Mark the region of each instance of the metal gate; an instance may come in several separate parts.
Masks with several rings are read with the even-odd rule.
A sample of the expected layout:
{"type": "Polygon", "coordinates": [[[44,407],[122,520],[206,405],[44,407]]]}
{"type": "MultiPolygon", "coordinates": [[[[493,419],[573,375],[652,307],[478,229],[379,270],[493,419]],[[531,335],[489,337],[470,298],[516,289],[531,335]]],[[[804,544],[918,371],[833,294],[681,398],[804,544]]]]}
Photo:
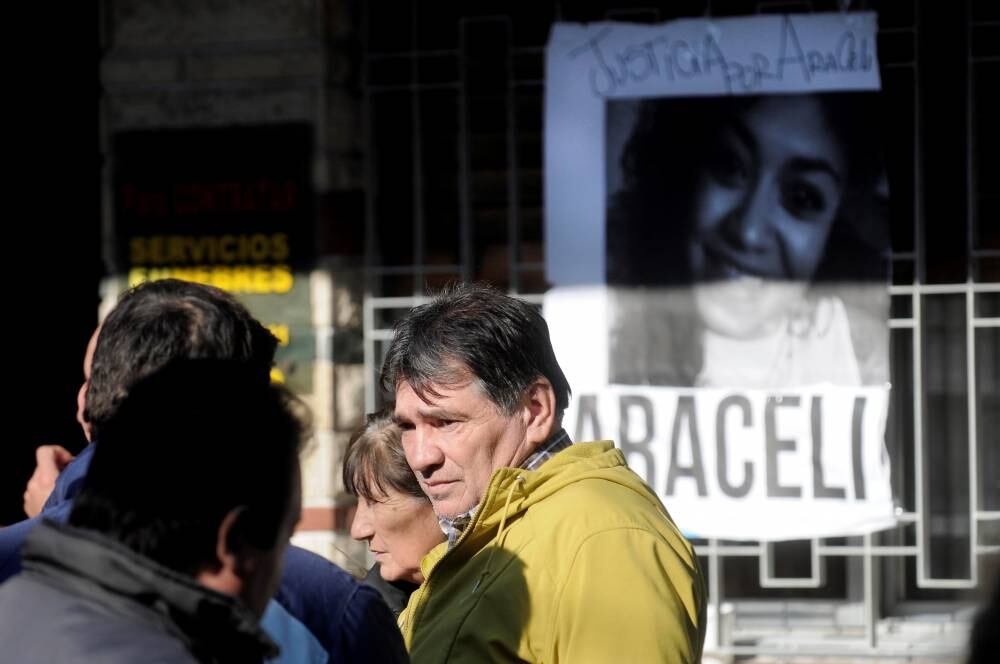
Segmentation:
{"type": "Polygon", "coordinates": [[[579,10],[559,1],[480,14],[468,6],[411,2],[367,2],[363,32],[367,199],[364,334],[367,410],[379,401],[376,376],[395,319],[436,287],[453,280],[486,279],[513,294],[538,304],[544,292],[542,206],[542,111],[545,41],[552,21],[661,21],[679,17],[873,8],[880,13],[879,45],[885,101],[894,120],[886,138],[893,206],[893,270],[891,330],[892,392],[887,438],[900,526],[871,535],[774,544],[704,540],[695,542],[710,584],[711,618],[706,653],[786,658],[811,656],[960,658],[978,590],[994,582],[1000,543],[1000,230],[1000,143],[989,119],[1000,115],[985,91],[1000,82],[1000,18],[993,2],[967,3],[949,33],[940,9],[929,2],[764,2],[696,0],[660,3],[660,8],[611,9],[598,2],[579,10]],[[953,100],[958,163],[929,164],[945,151],[936,126],[942,115],[925,101],[937,94],[933,61],[934,41],[945,34],[964,50],[949,47],[958,84],[940,92],[953,100]],[[956,171],[943,193],[929,179],[944,168],[956,171]],[[939,199],[958,188],[963,202],[947,211],[939,199]]]}

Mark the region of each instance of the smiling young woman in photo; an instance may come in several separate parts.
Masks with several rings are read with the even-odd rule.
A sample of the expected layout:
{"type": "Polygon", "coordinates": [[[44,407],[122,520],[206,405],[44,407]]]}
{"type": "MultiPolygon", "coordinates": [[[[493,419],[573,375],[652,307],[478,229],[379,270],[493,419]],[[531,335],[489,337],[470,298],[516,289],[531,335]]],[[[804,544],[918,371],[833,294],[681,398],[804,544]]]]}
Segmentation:
{"type": "Polygon", "coordinates": [[[640,105],[633,128],[622,153],[623,188],[611,197],[608,220],[608,283],[617,288],[617,321],[612,328],[612,382],[699,386],[768,387],[825,383],[859,386],[887,379],[884,338],[886,265],[885,181],[875,129],[878,121],[865,94],[838,94],[644,100],[640,105]]]}

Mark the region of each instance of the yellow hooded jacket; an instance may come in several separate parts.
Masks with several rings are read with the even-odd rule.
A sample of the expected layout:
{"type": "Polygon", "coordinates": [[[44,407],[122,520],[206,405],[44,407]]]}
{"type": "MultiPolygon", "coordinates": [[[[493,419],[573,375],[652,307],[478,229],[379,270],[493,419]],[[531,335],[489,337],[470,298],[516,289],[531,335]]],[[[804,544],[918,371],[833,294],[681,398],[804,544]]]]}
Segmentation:
{"type": "Polygon", "coordinates": [[[680,533],[656,495],[625,463],[623,454],[607,441],[572,445],[533,471],[510,468],[497,469],[475,516],[451,550],[442,543],[421,561],[425,582],[412,596],[399,621],[414,664],[446,662],[505,662],[518,661],[555,663],[618,662],[699,662],[704,638],[705,586],[692,546],[680,533]]]}

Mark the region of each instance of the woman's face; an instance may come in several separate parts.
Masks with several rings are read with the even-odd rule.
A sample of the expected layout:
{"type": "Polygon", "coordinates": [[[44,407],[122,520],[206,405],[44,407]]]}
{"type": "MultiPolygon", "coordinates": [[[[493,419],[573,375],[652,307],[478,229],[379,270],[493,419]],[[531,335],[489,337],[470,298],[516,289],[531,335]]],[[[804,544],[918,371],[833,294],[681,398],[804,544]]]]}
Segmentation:
{"type": "Polygon", "coordinates": [[[731,117],[709,148],[707,165],[697,187],[694,209],[694,239],[689,253],[695,285],[695,301],[706,326],[720,333],[744,339],[765,334],[791,306],[800,301],[823,255],[824,247],[841,202],[846,174],[846,158],[825,120],[819,100],[808,96],[765,97],[731,117]]]}
{"type": "Polygon", "coordinates": [[[402,580],[421,584],[423,580],[419,567],[422,557],[445,538],[428,500],[407,495],[387,486],[387,493],[380,501],[371,501],[360,495],[351,530],[352,539],[368,542],[369,549],[379,563],[382,577],[388,581],[402,580]]]}

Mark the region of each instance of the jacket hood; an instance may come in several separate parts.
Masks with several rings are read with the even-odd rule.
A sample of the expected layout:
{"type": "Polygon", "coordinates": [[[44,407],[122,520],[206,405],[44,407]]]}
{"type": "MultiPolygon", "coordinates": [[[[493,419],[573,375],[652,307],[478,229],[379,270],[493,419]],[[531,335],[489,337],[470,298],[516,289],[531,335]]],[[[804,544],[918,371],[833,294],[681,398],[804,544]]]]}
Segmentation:
{"type": "Polygon", "coordinates": [[[204,587],[192,578],[162,566],[138,554],[121,544],[97,532],[45,520],[34,529],[25,542],[22,557],[24,571],[86,597],[98,593],[121,599],[124,606],[133,603],[143,606],[157,614],[197,653],[211,653],[221,661],[248,661],[277,655],[277,646],[259,629],[258,620],[249,609],[235,599],[204,587]]]}
{"type": "Polygon", "coordinates": [[[497,529],[506,528],[531,507],[573,484],[588,479],[601,479],[621,485],[640,495],[658,510],[663,510],[662,503],[635,472],[622,473],[619,468],[627,466],[623,453],[610,440],[584,443],[576,443],[552,457],[536,470],[503,467],[494,471],[483,499],[477,508],[475,516],[450,552],[446,543],[441,544],[424,557],[420,567],[425,577],[445,553],[458,558],[470,556],[495,538],[497,529]]]}

